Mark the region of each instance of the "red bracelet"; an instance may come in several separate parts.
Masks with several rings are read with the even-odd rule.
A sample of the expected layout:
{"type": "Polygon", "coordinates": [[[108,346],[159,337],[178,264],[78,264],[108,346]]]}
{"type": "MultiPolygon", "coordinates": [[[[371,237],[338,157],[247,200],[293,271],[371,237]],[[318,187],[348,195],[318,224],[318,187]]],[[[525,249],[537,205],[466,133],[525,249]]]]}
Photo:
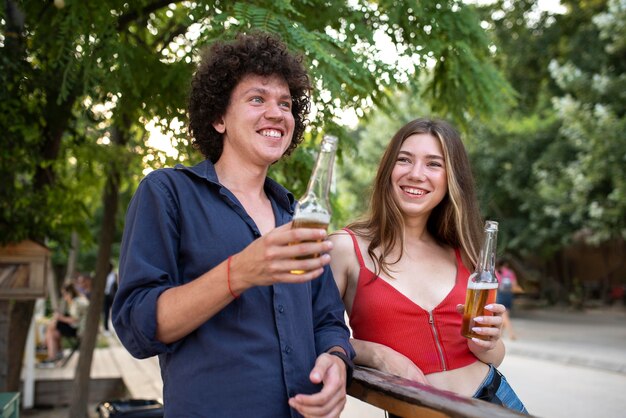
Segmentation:
{"type": "Polygon", "coordinates": [[[229,256],[227,260],[227,282],[229,291],[233,298],[237,299],[239,296],[240,295],[236,295],[232,290],[230,280],[230,268],[232,256],[229,256]]]}

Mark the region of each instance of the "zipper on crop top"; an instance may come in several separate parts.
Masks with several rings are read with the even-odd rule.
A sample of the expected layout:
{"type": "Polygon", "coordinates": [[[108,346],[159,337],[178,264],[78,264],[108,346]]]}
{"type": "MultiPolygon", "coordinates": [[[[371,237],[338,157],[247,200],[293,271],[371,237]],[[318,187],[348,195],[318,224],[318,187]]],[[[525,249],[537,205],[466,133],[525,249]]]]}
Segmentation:
{"type": "Polygon", "coordinates": [[[442,348],[436,328],[434,324],[434,317],[432,311],[428,311],[429,317],[429,323],[431,327],[434,336],[435,342],[439,355],[443,371],[447,371],[447,368],[443,354],[442,348]]]}

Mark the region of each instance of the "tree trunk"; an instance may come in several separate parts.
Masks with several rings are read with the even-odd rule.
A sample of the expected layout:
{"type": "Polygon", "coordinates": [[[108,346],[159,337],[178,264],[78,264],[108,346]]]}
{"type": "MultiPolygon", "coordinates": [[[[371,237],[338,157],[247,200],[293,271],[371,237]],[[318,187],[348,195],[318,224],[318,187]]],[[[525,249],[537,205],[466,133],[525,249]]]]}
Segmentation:
{"type": "Polygon", "coordinates": [[[80,240],[77,232],[73,231],[71,235],[71,247],[69,252],[67,265],[66,268],[66,272],[64,277],[64,281],[67,282],[71,280],[74,276],[76,269],[76,262],[78,257],[80,240]]]}
{"type": "MultiPolygon", "coordinates": [[[[111,260],[112,247],[115,237],[116,218],[118,205],[120,174],[119,165],[113,160],[109,165],[106,183],[102,198],[103,206],[103,218],[100,233],[99,248],[96,266],[95,276],[92,283],[92,290],[86,323],[81,339],[80,353],[73,386],[73,394],[69,412],[69,418],[84,418],[88,416],[90,373],[94,351],[99,329],[100,316],[103,308],[104,296],[104,290],[111,260]]],[[[125,134],[118,128],[112,127],[112,136],[114,146],[120,146],[125,144],[125,134]]]]}
{"type": "Polygon", "coordinates": [[[26,301],[2,300],[0,303],[0,358],[3,359],[0,363],[0,392],[8,391],[13,392],[20,391],[20,384],[21,368],[23,361],[24,350],[29,328],[33,313],[35,301],[31,300],[26,301]]]}
{"type": "Polygon", "coordinates": [[[10,311],[9,336],[8,371],[8,391],[20,391],[20,380],[25,346],[34,311],[35,300],[26,300],[24,301],[14,301],[13,305],[10,311]]]}

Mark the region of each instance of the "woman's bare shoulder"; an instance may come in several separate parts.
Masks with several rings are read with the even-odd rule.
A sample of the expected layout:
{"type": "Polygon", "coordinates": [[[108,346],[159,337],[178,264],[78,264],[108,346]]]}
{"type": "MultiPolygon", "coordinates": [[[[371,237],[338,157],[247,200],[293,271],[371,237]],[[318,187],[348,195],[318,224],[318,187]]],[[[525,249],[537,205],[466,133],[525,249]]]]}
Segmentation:
{"type": "Polygon", "coordinates": [[[329,234],[329,238],[335,245],[349,246],[351,249],[354,245],[353,239],[355,239],[360,247],[367,247],[370,241],[365,237],[361,233],[350,230],[350,233],[345,229],[339,229],[329,234]]]}
{"type": "Polygon", "coordinates": [[[339,229],[329,234],[328,238],[333,244],[333,249],[340,251],[344,251],[352,248],[352,239],[350,235],[347,231],[343,229],[339,229]]]}

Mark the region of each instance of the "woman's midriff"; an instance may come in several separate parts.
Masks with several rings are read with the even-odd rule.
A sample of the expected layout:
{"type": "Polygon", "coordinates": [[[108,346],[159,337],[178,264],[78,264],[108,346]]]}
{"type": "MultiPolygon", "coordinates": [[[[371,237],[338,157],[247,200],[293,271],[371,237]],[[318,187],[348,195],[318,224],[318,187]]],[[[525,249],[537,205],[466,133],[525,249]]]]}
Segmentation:
{"type": "Polygon", "coordinates": [[[456,369],[448,371],[437,372],[426,375],[426,378],[430,384],[439,389],[451,391],[464,396],[473,396],[476,391],[483,382],[489,371],[489,366],[481,361],[477,361],[466,366],[456,369]]]}

